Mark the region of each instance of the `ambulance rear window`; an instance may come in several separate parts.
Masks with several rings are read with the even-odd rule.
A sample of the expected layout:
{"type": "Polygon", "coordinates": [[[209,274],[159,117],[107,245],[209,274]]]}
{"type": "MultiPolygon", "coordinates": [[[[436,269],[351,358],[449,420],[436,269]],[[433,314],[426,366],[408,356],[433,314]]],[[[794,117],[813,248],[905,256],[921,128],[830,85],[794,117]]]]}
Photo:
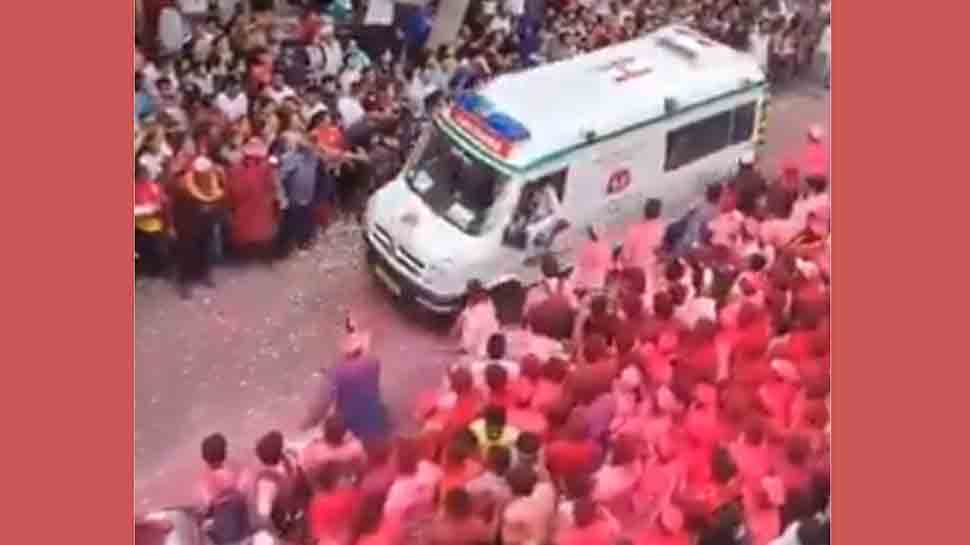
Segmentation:
{"type": "Polygon", "coordinates": [[[708,156],[724,148],[729,144],[731,136],[732,111],[726,111],[691,123],[669,132],[667,136],[667,152],[665,166],[665,171],[675,170],[683,166],[708,156]]]}
{"type": "Polygon", "coordinates": [[[732,133],[732,143],[736,144],[748,141],[752,139],[755,124],[756,112],[756,102],[751,102],[738,107],[734,112],[733,126],[732,133]]]}
{"type": "Polygon", "coordinates": [[[750,102],[733,109],[688,124],[667,133],[667,152],[665,164],[665,171],[674,170],[715,153],[729,146],[746,142],[751,140],[755,126],[756,110],[756,102],[750,102]]]}

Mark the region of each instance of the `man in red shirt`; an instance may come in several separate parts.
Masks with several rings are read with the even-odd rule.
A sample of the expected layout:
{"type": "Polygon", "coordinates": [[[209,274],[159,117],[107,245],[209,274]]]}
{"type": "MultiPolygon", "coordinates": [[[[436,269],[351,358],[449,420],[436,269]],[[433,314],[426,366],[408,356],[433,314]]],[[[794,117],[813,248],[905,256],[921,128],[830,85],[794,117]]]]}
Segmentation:
{"type": "Polygon", "coordinates": [[[243,149],[244,160],[228,172],[226,187],[230,217],[230,234],[231,241],[237,252],[246,257],[255,257],[268,261],[272,258],[273,244],[278,228],[279,209],[284,197],[274,169],[267,160],[267,150],[261,139],[253,138],[243,149]]]}
{"type": "Polygon", "coordinates": [[[359,491],[355,488],[341,483],[341,471],[339,462],[327,462],[317,473],[317,490],[314,494],[310,503],[308,514],[311,535],[321,543],[326,543],[332,540],[337,543],[343,542],[348,536],[350,528],[350,523],[361,499],[359,491]]]}
{"type": "Polygon", "coordinates": [[[567,421],[563,436],[549,444],[546,458],[547,466],[552,476],[557,482],[562,479],[590,473],[596,469],[603,457],[603,448],[589,437],[587,424],[582,417],[575,415],[567,421]]]}

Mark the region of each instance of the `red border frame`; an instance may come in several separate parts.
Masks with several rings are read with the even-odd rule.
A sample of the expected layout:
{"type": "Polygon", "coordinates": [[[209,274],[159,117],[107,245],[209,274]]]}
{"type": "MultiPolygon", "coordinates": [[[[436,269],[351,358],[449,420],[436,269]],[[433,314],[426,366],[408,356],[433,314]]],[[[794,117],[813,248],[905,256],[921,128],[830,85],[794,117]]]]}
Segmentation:
{"type": "MultiPolygon", "coordinates": [[[[883,2],[836,2],[832,154],[837,235],[834,251],[834,544],[961,543],[965,498],[954,469],[966,465],[958,439],[966,428],[962,352],[956,344],[966,335],[962,300],[963,190],[964,124],[958,122],[965,99],[962,85],[942,82],[945,74],[961,72],[965,20],[954,3],[932,5],[883,2]]],[[[7,198],[8,288],[4,302],[8,321],[5,431],[8,439],[8,496],[6,540],[19,543],[131,543],[133,505],[133,408],[131,216],[127,216],[131,170],[131,48],[133,7],[131,3],[41,2],[8,5],[7,104],[7,198]]]]}

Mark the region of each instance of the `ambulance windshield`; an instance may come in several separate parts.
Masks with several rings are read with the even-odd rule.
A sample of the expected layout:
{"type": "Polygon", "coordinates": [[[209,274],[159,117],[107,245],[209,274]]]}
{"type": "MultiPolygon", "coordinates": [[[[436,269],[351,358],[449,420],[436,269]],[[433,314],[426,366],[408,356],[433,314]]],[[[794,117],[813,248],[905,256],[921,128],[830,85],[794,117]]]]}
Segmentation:
{"type": "Polygon", "coordinates": [[[493,227],[492,210],[504,188],[507,177],[490,166],[454,145],[442,132],[440,128],[432,124],[418,143],[405,170],[405,178],[409,187],[424,200],[431,209],[466,233],[472,235],[480,235],[493,227]]]}

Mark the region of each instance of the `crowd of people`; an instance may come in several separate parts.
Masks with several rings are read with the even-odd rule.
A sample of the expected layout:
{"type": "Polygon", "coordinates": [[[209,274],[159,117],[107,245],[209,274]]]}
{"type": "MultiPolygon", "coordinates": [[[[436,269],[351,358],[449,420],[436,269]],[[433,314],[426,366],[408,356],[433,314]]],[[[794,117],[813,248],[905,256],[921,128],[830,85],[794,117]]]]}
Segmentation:
{"type": "Polygon", "coordinates": [[[211,1],[209,10],[178,15],[179,5],[207,3],[166,1],[160,18],[187,32],[183,45],[174,49],[159,46],[159,21],[149,21],[135,47],[134,140],[135,166],[135,256],[138,273],[158,276],[173,271],[182,296],[189,297],[193,283],[212,284],[211,264],[222,259],[272,261],[311,246],[318,231],[339,215],[358,217],[368,194],[395,175],[434,109],[456,92],[480,86],[496,75],[558,60],[641,35],[676,20],[688,24],[754,55],[777,82],[809,67],[828,16],[828,3],[803,2],[812,8],[790,9],[788,0],[473,0],[454,43],[428,47],[437,1],[423,7],[397,6],[395,24],[381,32],[358,24],[365,4],[343,1],[288,2],[306,5],[296,20],[277,16],[271,2],[211,1]]]}
{"type": "Polygon", "coordinates": [[[308,440],[288,441],[279,430],[270,431],[255,443],[256,467],[240,468],[229,455],[227,438],[217,432],[202,440],[203,471],[197,512],[207,519],[205,530],[216,545],[251,536],[254,544],[389,545],[817,545],[830,543],[830,192],[823,130],[815,125],[807,131],[806,170],[787,162],[777,177],[764,175],[748,156],[734,178],[707,187],[703,204],[683,221],[665,223],[661,199],[645,201],[643,220],[631,226],[617,251],[599,239],[594,225],[573,269],[567,272],[551,256],[543,258],[543,281],[526,292],[515,323],[500,325],[491,295],[475,280],[453,330],[459,350],[441,383],[416,399],[413,417],[420,431],[405,434],[396,428],[381,397],[381,362],[364,327],[347,317],[340,353],[301,427],[312,432],[308,440]]]}

